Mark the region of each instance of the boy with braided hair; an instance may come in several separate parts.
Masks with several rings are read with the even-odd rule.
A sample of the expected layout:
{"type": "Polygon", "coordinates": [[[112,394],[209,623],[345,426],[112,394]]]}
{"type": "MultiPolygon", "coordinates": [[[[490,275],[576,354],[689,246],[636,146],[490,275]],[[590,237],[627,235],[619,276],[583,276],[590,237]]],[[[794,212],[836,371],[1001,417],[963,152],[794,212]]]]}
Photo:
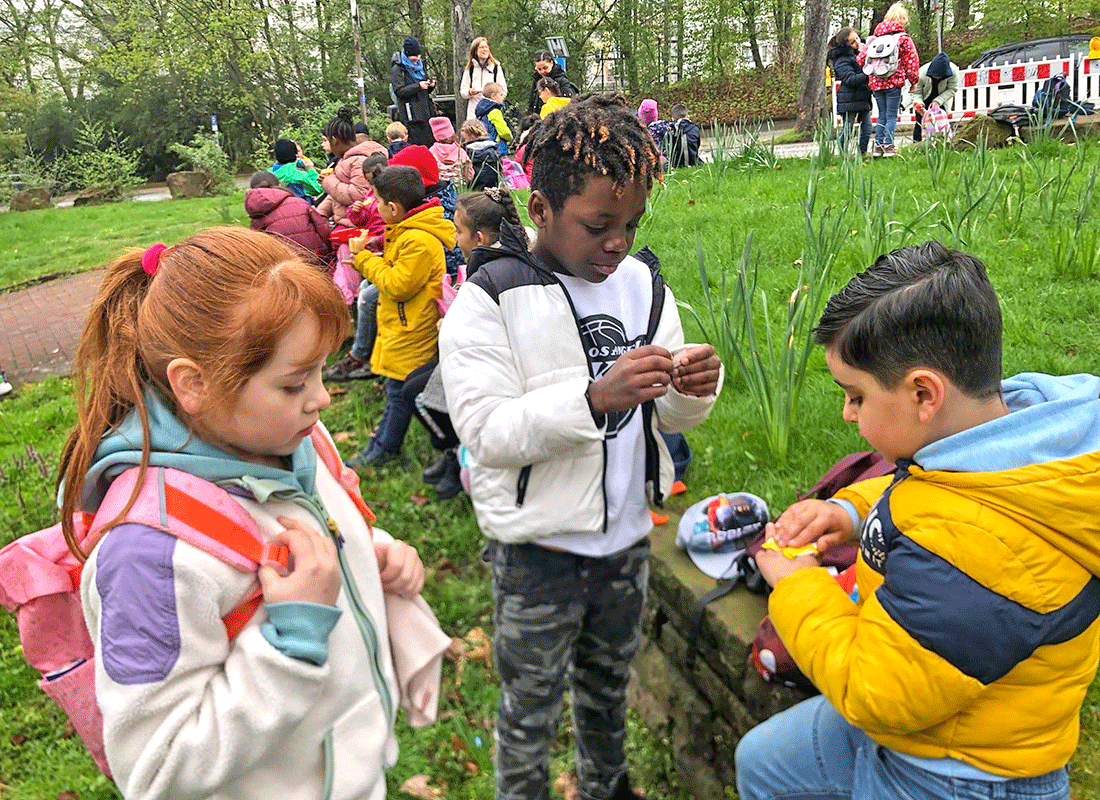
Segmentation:
{"type": "Polygon", "coordinates": [[[539,234],[529,251],[516,227],[502,220],[499,246],[477,249],[484,258],[445,316],[440,336],[441,367],[451,419],[470,456],[470,492],[492,565],[494,592],[494,649],[501,686],[496,733],[496,800],[541,800],[549,796],[548,751],[556,736],[567,677],[571,685],[580,796],[586,800],[625,800],[638,797],[630,786],[623,748],[629,664],[638,649],[648,567],[649,501],[660,504],[673,480],[673,464],[659,431],[680,432],[705,420],[721,387],[721,363],[710,345],[685,346],[675,301],[651,252],[628,256],[660,161],[652,137],[618,95],[581,96],[545,120],[527,144],[533,164],[529,215],[539,234]]]}

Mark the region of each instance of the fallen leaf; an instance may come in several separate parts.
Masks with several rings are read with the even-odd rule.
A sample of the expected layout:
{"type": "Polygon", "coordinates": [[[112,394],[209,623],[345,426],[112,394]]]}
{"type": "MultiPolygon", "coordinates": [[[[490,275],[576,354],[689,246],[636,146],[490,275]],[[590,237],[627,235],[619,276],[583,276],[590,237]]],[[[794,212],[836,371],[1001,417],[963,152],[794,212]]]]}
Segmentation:
{"type": "Polygon", "coordinates": [[[453,660],[457,659],[464,655],[467,649],[467,645],[463,639],[455,637],[451,641],[450,645],[445,653],[447,657],[453,660]]]}
{"type": "Polygon", "coordinates": [[[563,796],[564,800],[578,800],[579,796],[578,781],[577,776],[571,772],[564,772],[559,774],[555,782],[555,789],[563,796]]]}
{"type": "Polygon", "coordinates": [[[20,733],[14,733],[10,736],[9,740],[12,746],[17,747],[21,746],[26,741],[27,737],[20,733]]]}
{"type": "Polygon", "coordinates": [[[430,779],[427,775],[419,774],[411,777],[402,783],[399,790],[413,797],[423,800],[436,800],[445,796],[446,789],[446,785],[434,786],[430,785],[430,779]]]}
{"type": "Polygon", "coordinates": [[[79,796],[77,792],[73,790],[64,790],[58,794],[56,800],[79,800],[79,796]]]}
{"type": "Polygon", "coordinates": [[[470,775],[475,776],[479,774],[479,767],[477,763],[472,761],[467,761],[464,765],[466,770],[470,775]]]}
{"type": "Polygon", "coordinates": [[[337,396],[346,395],[348,391],[347,387],[341,386],[333,386],[331,387],[326,387],[327,391],[330,396],[337,396]]]}
{"type": "Polygon", "coordinates": [[[428,501],[428,499],[424,494],[415,493],[408,498],[413,504],[419,507],[422,507],[426,505],[428,501]]]}
{"type": "Polygon", "coordinates": [[[468,750],[466,743],[455,733],[451,733],[451,745],[454,752],[457,753],[464,752],[468,750]]]}
{"type": "Polygon", "coordinates": [[[71,720],[68,719],[67,718],[63,729],[62,738],[69,738],[76,734],[76,730],[71,720]]]}
{"type": "Polygon", "coordinates": [[[688,199],[687,201],[687,205],[690,206],[694,206],[697,202],[693,199],[688,199]]]}
{"type": "Polygon", "coordinates": [[[339,431],[334,433],[332,437],[334,441],[339,443],[343,443],[347,442],[352,439],[353,433],[349,431],[339,431]]]}

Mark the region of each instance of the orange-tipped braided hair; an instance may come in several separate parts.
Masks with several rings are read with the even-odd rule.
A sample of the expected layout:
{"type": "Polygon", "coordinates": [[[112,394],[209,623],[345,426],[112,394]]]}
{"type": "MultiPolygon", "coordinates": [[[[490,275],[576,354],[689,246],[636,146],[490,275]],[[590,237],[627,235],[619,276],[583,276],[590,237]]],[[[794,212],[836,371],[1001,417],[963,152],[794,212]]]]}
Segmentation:
{"type": "MultiPolygon", "coordinates": [[[[168,363],[179,357],[191,359],[209,375],[211,393],[206,406],[232,406],[248,380],[268,362],[284,334],[303,310],[314,312],[321,328],[314,357],[327,355],[342,342],[351,325],[347,309],[329,275],[306,262],[281,238],[241,227],[216,227],[197,233],[168,249],[159,244],[146,251],[130,250],[115,260],[108,268],[88,316],[72,372],[78,419],[60,457],[58,485],[62,493],[62,524],[71,551],[83,562],[84,556],[75,539],[72,521],[89,469],[102,436],[119,425],[132,412],[139,414],[143,435],[140,470],[145,471],[149,457],[149,434],[144,389],[155,387],[182,423],[191,426],[191,420],[177,407],[167,375],[168,363]]],[[[122,514],[127,512],[137,493],[136,489],[122,514]]]]}
{"type": "Polygon", "coordinates": [[[621,94],[581,94],[567,105],[545,117],[531,135],[526,156],[532,163],[531,189],[541,191],[554,211],[560,211],[567,197],[581,193],[588,178],[593,175],[609,176],[619,190],[631,182],[644,182],[647,191],[652,188],[653,181],[660,173],[659,153],[648,130],[634,114],[621,94]]]}

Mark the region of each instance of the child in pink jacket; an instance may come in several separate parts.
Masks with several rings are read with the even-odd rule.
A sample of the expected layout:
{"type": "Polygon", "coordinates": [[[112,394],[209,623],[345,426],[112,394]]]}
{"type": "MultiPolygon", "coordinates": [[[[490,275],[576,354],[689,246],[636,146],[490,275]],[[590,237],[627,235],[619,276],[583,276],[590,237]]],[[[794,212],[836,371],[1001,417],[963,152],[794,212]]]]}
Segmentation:
{"type": "MultiPolygon", "coordinates": [[[[874,145],[872,151],[872,156],[894,156],[897,152],[894,142],[894,137],[903,86],[908,79],[911,93],[915,91],[919,77],[920,58],[912,38],[904,31],[908,21],[908,11],[899,1],[893,4],[888,10],[883,21],[875,28],[873,36],[869,38],[867,44],[870,49],[875,37],[897,36],[897,69],[886,77],[869,73],[869,87],[874,96],[877,114],[874,145]]],[[[859,62],[862,66],[866,61],[866,51],[860,53],[859,62]]]]}

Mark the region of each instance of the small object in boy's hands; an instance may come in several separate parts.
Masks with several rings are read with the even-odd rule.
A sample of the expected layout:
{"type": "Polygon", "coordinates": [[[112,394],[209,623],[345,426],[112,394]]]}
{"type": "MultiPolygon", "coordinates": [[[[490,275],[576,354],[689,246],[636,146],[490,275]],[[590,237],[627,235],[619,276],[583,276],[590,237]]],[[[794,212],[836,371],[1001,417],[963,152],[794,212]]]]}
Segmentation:
{"type": "Polygon", "coordinates": [[[818,555],[819,551],[816,544],[812,542],[806,545],[799,547],[781,547],[774,539],[769,539],[763,543],[762,548],[775,551],[780,553],[790,560],[805,555],[818,555]]]}

